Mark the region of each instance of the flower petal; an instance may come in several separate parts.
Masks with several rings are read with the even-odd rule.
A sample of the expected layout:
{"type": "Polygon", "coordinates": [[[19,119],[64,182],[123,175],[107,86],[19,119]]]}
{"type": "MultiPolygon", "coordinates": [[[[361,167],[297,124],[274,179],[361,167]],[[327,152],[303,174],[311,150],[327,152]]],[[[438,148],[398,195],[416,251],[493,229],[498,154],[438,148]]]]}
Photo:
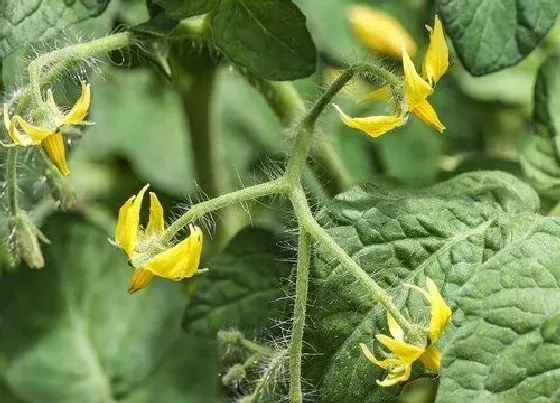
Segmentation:
{"type": "Polygon", "coordinates": [[[153,279],[154,275],[151,271],[140,268],[136,268],[130,280],[128,290],[128,294],[132,294],[141,289],[145,288],[153,279]]]}
{"type": "Polygon", "coordinates": [[[400,341],[404,341],[404,332],[402,329],[396,321],[393,316],[388,313],[387,314],[387,320],[390,334],[392,335],[395,340],[400,341]]]}
{"type": "Polygon", "coordinates": [[[424,59],[423,68],[423,75],[430,85],[434,86],[447,70],[449,66],[448,51],[442,24],[437,15],[436,15],[433,29],[430,29],[430,42],[424,59]]]}
{"type": "Polygon", "coordinates": [[[439,119],[435,111],[432,106],[428,103],[429,102],[425,100],[417,104],[415,108],[411,110],[414,115],[423,121],[427,124],[431,126],[441,133],[445,130],[445,127],[439,119]]]}
{"type": "Polygon", "coordinates": [[[427,97],[433,93],[433,89],[417,72],[413,63],[405,49],[403,49],[402,53],[406,99],[408,108],[411,111],[415,109],[419,103],[425,101],[427,97]]]}
{"type": "Polygon", "coordinates": [[[68,124],[77,125],[81,124],[88,112],[90,104],[90,100],[91,96],[90,91],[90,84],[83,81],[81,83],[81,89],[82,91],[80,97],[70,111],[64,116],[62,124],[68,124]]]}
{"type": "Polygon", "coordinates": [[[363,5],[355,5],[350,7],[349,18],[351,27],[357,40],[370,50],[376,52],[398,59],[401,57],[401,48],[406,48],[409,53],[414,54],[417,48],[413,38],[401,24],[391,15],[363,5]]]}
{"type": "Polygon", "coordinates": [[[400,382],[403,382],[409,379],[411,373],[412,365],[410,364],[403,364],[403,366],[397,367],[390,371],[386,379],[381,381],[377,380],[377,384],[382,387],[389,387],[394,385],[400,382]]]}
{"type": "Polygon", "coordinates": [[[202,249],[203,237],[201,229],[190,225],[190,235],[185,239],[171,248],[165,250],[149,260],[145,267],[146,270],[152,271],[155,275],[177,281],[187,277],[192,277],[196,272],[199,265],[202,249]]]}
{"type": "Polygon", "coordinates": [[[426,284],[428,292],[428,299],[431,306],[431,317],[429,331],[430,329],[431,343],[435,343],[441,334],[452,316],[451,308],[447,305],[434,282],[430,278],[426,278],[426,284]]]}
{"type": "Polygon", "coordinates": [[[161,233],[164,229],[165,224],[164,221],[164,214],[162,206],[158,199],[156,194],[150,191],[150,203],[149,218],[148,223],[146,229],[146,235],[151,236],[161,233]]]}
{"type": "Polygon", "coordinates": [[[441,354],[437,348],[433,345],[429,345],[426,349],[423,354],[418,358],[424,365],[428,370],[435,372],[439,372],[441,364],[441,354]]]}
{"type": "Polygon", "coordinates": [[[339,114],[341,119],[345,125],[362,131],[373,137],[377,137],[399,126],[403,123],[404,116],[374,116],[359,118],[353,118],[348,116],[336,105],[334,105],[339,114]]]}
{"type": "Polygon", "coordinates": [[[63,137],[61,133],[57,132],[50,135],[44,138],[41,144],[42,144],[50,159],[58,169],[63,176],[68,176],[70,172],[67,163],[65,156],[65,150],[64,141],[63,137]]]}
{"type": "Polygon", "coordinates": [[[363,353],[370,362],[384,369],[388,369],[401,364],[400,360],[396,358],[388,358],[384,360],[377,360],[373,354],[369,349],[364,343],[359,343],[360,347],[363,353]]]}
{"type": "Polygon", "coordinates": [[[143,197],[149,185],[148,183],[141,189],[137,195],[131,197],[123,204],[119,210],[115,236],[115,241],[117,245],[125,250],[129,258],[131,258],[135,247],[139,228],[139,218],[143,197]]]}
{"type": "Polygon", "coordinates": [[[397,355],[401,361],[410,364],[417,360],[419,356],[423,353],[424,349],[418,347],[403,341],[396,340],[388,336],[381,334],[376,335],[377,340],[389,349],[393,353],[397,355]]]}

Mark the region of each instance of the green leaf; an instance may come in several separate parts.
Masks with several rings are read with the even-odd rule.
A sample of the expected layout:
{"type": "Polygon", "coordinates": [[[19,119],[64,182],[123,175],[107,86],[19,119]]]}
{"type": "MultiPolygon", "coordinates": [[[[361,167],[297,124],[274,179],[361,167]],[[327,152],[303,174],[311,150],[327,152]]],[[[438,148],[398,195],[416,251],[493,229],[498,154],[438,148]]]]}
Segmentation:
{"type": "Polygon", "coordinates": [[[185,312],[183,326],[187,331],[208,336],[215,336],[218,330],[234,327],[249,335],[261,335],[266,332],[279,320],[286,318],[287,302],[282,282],[289,276],[293,265],[288,261],[289,255],[279,247],[280,239],[269,230],[250,228],[239,233],[219,256],[208,264],[210,270],[205,280],[195,287],[195,293],[185,312]]]}
{"type": "MultiPolygon", "coordinates": [[[[458,176],[453,179],[422,190],[401,190],[374,184],[357,187],[337,196],[318,216],[319,221],[336,241],[374,278],[396,298],[396,302],[411,318],[423,320],[427,315],[425,302],[419,294],[402,285],[406,283],[424,286],[425,275],[435,280],[451,306],[455,308],[454,297],[465,282],[489,259],[515,239],[510,235],[524,230],[524,224],[535,220],[533,213],[539,206],[538,197],[530,187],[509,174],[497,172],[478,172],[458,176]]],[[[342,268],[328,251],[319,250],[313,261],[310,295],[309,328],[306,333],[308,343],[313,346],[313,353],[308,360],[306,374],[312,379],[320,382],[321,401],[334,403],[342,401],[365,402],[390,400],[398,395],[399,388],[379,388],[375,381],[387,375],[369,362],[360,351],[358,344],[365,343],[378,353],[374,335],[378,333],[387,333],[385,311],[371,299],[367,290],[342,268]]],[[[441,340],[444,346],[453,333],[453,327],[449,325],[441,340]]],[[[418,375],[422,374],[422,365],[416,368],[418,375]]],[[[460,314],[456,314],[454,320],[460,320],[460,314]]]]}
{"type": "Polygon", "coordinates": [[[154,0],[153,3],[160,6],[164,9],[166,14],[170,17],[180,19],[202,14],[207,13],[217,6],[219,0],[154,0]]]}
{"type": "Polygon", "coordinates": [[[211,344],[181,335],[180,320],[184,302],[179,284],[157,279],[151,285],[132,297],[126,291],[131,272],[125,254],[110,245],[104,233],[78,220],[59,216],[48,223],[46,233],[53,243],[45,249],[47,265],[42,271],[34,271],[24,268],[17,273],[5,277],[0,284],[0,313],[2,320],[0,331],[0,351],[3,356],[2,379],[14,396],[26,403],[95,402],[147,402],[159,397],[167,402],[210,401],[217,393],[214,380],[218,361],[211,344]]]}
{"type": "Polygon", "coordinates": [[[482,262],[480,266],[467,280],[457,292],[455,316],[461,316],[454,339],[450,342],[444,354],[440,386],[437,397],[437,402],[460,401],[480,401],[496,403],[543,401],[555,401],[560,393],[560,341],[558,337],[560,302],[560,220],[538,217],[527,218],[518,228],[509,228],[509,241],[493,256],[482,262]]]}
{"type": "Polygon", "coordinates": [[[466,69],[474,75],[479,76],[510,67],[520,61],[535,48],[553,25],[560,10],[560,3],[556,0],[436,0],[438,11],[444,22],[446,31],[451,38],[458,54],[466,69]]]}
{"type": "Polygon", "coordinates": [[[296,6],[289,0],[222,0],[212,15],[211,23],[212,37],[216,45],[231,61],[247,68],[255,74],[263,78],[274,80],[292,80],[307,77],[315,71],[316,59],[316,50],[312,39],[306,27],[306,18],[296,6]]]}
{"type": "Polygon", "coordinates": [[[109,0],[77,1],[29,1],[23,2],[19,0],[0,0],[0,60],[17,49],[32,43],[47,41],[57,37],[65,30],[81,22],[100,15],[107,7],[109,0]]]}
{"type": "Polygon", "coordinates": [[[535,87],[533,120],[535,128],[535,133],[525,135],[520,138],[519,147],[520,160],[524,174],[533,186],[542,194],[556,200],[560,199],[560,156],[558,151],[560,144],[560,76],[558,72],[560,68],[560,56],[553,56],[543,63],[539,70],[535,87]]]}

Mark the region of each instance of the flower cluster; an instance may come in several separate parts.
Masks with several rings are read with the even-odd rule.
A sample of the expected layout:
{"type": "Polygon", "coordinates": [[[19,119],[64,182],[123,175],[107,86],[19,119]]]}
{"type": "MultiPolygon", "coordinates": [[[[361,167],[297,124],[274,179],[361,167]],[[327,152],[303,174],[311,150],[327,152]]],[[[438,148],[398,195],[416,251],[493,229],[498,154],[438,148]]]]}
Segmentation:
{"type": "Polygon", "coordinates": [[[360,344],[363,353],[370,362],[388,371],[388,376],[382,381],[376,380],[381,387],[388,387],[409,379],[413,363],[419,359],[429,371],[440,372],[441,352],[434,346],[450,319],[452,314],[451,310],[442,297],[433,281],[427,277],[426,282],[427,291],[416,286],[408,286],[422,293],[429,302],[431,309],[431,317],[429,326],[427,330],[428,336],[427,344],[422,347],[405,342],[405,333],[392,316],[388,313],[387,318],[389,332],[392,337],[382,334],[377,334],[375,338],[391,352],[384,354],[388,357],[379,361],[364,343],[360,344]]]}
{"type": "Polygon", "coordinates": [[[81,86],[82,91],[81,95],[75,104],[68,113],[64,114],[58,109],[53,98],[52,91],[48,90],[48,103],[51,107],[49,110],[53,112],[55,116],[52,120],[52,125],[44,127],[31,124],[18,115],[9,118],[8,105],[4,103],[3,114],[4,124],[13,143],[6,146],[33,146],[41,144],[47,153],[49,157],[63,175],[69,175],[70,172],[66,161],[64,140],[60,130],[63,125],[80,125],[84,120],[88,112],[90,104],[90,84],[82,81],[81,86]]]}
{"type": "MultiPolygon", "coordinates": [[[[393,129],[406,123],[409,114],[411,113],[440,132],[444,131],[445,127],[438,118],[436,112],[427,99],[433,93],[435,85],[449,67],[448,50],[441,21],[436,15],[433,29],[428,27],[430,34],[430,42],[423,62],[422,77],[417,71],[410,57],[405,44],[401,44],[402,59],[404,74],[404,102],[399,102],[395,115],[385,116],[351,117],[345,114],[339,107],[335,106],[344,124],[350,127],[361,130],[373,137],[377,137],[393,129]]],[[[384,87],[370,95],[369,99],[378,99],[380,94],[391,97],[391,89],[384,87]]]]}
{"type": "Polygon", "coordinates": [[[167,247],[161,243],[161,237],[165,229],[164,215],[162,206],[155,193],[149,192],[150,200],[149,219],[145,229],[140,228],[140,211],[145,193],[149,185],[145,185],[138,194],[131,197],[120,207],[115,236],[115,244],[125,251],[131,263],[135,268],[128,290],[131,294],[147,286],[154,276],[157,276],[177,281],[191,277],[197,272],[202,250],[203,237],[201,229],[189,224],[190,235],[182,241],[173,246],[167,247]]]}

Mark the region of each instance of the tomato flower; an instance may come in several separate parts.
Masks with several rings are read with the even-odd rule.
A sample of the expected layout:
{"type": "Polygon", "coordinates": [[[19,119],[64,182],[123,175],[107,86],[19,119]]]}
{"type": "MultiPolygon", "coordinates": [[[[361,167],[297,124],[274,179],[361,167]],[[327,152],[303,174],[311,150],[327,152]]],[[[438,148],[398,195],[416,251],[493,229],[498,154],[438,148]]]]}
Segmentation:
{"type": "Polygon", "coordinates": [[[431,308],[431,315],[430,322],[427,332],[429,336],[426,345],[418,346],[406,342],[404,332],[392,316],[387,314],[389,332],[392,337],[382,334],[377,334],[376,339],[390,351],[386,359],[378,360],[365,344],[361,343],[360,346],[363,353],[370,362],[388,371],[387,377],[383,380],[376,380],[381,387],[388,387],[409,379],[413,363],[419,359],[429,371],[440,372],[441,353],[434,345],[452,316],[452,311],[446,303],[432,280],[427,277],[426,282],[427,291],[416,286],[408,286],[422,293],[427,299],[431,308]]]}
{"type": "Polygon", "coordinates": [[[90,104],[90,84],[82,81],[81,86],[82,91],[81,95],[75,104],[68,113],[62,114],[56,106],[51,91],[48,92],[49,98],[49,103],[53,106],[52,110],[56,112],[56,116],[52,127],[42,127],[33,125],[24,120],[21,116],[16,115],[10,118],[8,111],[8,105],[4,103],[3,116],[4,124],[12,141],[14,146],[33,146],[41,144],[51,160],[63,175],[67,176],[70,172],[66,160],[65,153],[64,140],[59,128],[64,125],[81,125],[88,112],[90,104]]]}
{"type": "Polygon", "coordinates": [[[124,203],[119,212],[115,236],[115,244],[125,250],[135,269],[127,291],[131,294],[147,286],[152,279],[154,275],[176,281],[193,276],[198,270],[202,249],[203,237],[201,229],[189,224],[190,235],[182,241],[173,246],[168,247],[161,245],[160,239],[165,227],[162,206],[155,193],[150,192],[150,205],[148,222],[145,229],[141,229],[139,224],[140,218],[140,212],[144,195],[149,185],[145,185],[138,194],[131,197],[124,203]]]}

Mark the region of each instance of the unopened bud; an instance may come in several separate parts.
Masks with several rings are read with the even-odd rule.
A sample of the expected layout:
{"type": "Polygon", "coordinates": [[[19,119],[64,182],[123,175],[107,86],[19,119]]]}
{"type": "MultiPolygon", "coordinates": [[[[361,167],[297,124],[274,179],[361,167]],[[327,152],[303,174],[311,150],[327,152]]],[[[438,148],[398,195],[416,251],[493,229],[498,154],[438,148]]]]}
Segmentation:
{"type": "Polygon", "coordinates": [[[29,218],[25,212],[20,209],[15,216],[15,245],[17,253],[30,268],[39,269],[44,268],[44,260],[39,242],[39,238],[44,242],[49,242],[29,218]]]}
{"type": "Polygon", "coordinates": [[[367,6],[359,5],[350,6],[349,18],[352,30],[358,41],[367,48],[372,51],[401,60],[403,46],[411,57],[416,53],[417,47],[413,38],[401,24],[391,15],[367,6]]]}
{"type": "Polygon", "coordinates": [[[246,371],[243,365],[239,364],[234,364],[228,371],[221,379],[224,386],[231,386],[235,387],[242,381],[246,378],[246,371]]]}

